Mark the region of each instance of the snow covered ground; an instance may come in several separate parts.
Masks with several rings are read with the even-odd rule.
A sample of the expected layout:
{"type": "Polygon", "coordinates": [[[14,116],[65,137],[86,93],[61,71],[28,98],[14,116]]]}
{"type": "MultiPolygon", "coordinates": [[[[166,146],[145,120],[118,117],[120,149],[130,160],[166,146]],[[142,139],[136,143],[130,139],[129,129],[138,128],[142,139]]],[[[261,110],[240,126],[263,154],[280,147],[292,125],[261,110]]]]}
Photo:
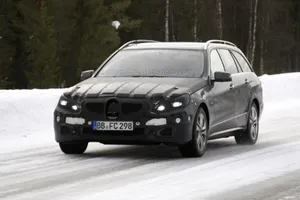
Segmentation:
{"type": "MultiPolygon", "coordinates": [[[[43,90],[0,90],[0,186],[0,199],[121,199],[225,199],[226,195],[232,197],[230,191],[238,190],[247,187],[253,188],[248,195],[258,195],[264,192],[253,186],[275,178],[283,178],[292,173],[299,174],[300,168],[300,113],[300,73],[289,73],[291,74],[265,75],[261,77],[264,90],[265,107],[261,122],[260,134],[258,144],[254,146],[239,146],[235,144],[232,138],[210,142],[208,151],[202,159],[182,159],[176,148],[164,147],[106,146],[95,144],[90,145],[86,153],[81,156],[69,156],[62,154],[54,140],[52,121],[52,113],[63,90],[59,89],[43,90]]],[[[292,195],[293,199],[298,199],[298,193],[292,195]]],[[[276,187],[275,182],[267,187],[276,187]]],[[[273,196],[276,192],[270,192],[273,196]]]]}
{"type": "Polygon", "coordinates": [[[21,150],[25,148],[41,146],[48,144],[54,144],[53,125],[53,113],[59,97],[64,90],[60,89],[39,90],[0,90],[0,136],[1,134],[0,149],[1,152],[9,152],[15,150],[21,150]]]}

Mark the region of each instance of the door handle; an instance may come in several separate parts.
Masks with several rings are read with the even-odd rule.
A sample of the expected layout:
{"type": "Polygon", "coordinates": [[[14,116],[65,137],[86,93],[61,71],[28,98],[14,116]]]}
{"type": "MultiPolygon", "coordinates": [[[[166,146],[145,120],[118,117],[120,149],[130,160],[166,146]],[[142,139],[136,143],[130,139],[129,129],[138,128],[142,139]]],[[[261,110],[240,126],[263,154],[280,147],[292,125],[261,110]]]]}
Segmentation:
{"type": "Polygon", "coordinates": [[[230,90],[233,90],[235,87],[233,84],[230,84],[230,90]]]}

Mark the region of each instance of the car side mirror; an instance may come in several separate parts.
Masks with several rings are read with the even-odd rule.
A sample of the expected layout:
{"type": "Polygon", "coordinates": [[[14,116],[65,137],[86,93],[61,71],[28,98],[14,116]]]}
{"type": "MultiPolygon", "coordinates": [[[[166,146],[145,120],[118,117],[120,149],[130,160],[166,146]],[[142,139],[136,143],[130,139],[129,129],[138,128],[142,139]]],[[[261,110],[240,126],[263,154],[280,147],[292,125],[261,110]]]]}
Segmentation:
{"type": "Polygon", "coordinates": [[[91,77],[92,77],[93,73],[94,75],[94,70],[85,70],[87,71],[83,71],[81,74],[81,81],[85,80],[91,77]]]}
{"type": "Polygon", "coordinates": [[[216,72],[214,73],[214,77],[213,81],[216,82],[228,82],[232,81],[232,78],[230,73],[224,72],[216,72]]]}

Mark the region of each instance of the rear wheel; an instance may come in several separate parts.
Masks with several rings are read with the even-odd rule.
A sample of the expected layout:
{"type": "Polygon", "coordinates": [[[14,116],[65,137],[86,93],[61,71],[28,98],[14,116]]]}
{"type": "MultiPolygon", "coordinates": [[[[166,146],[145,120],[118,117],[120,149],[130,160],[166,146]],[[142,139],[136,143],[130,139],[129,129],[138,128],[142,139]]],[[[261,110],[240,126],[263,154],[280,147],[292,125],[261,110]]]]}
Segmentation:
{"type": "Polygon", "coordinates": [[[253,102],[248,112],[248,121],[247,125],[246,130],[241,131],[239,132],[235,135],[235,139],[237,144],[254,144],[257,142],[259,130],[259,116],[258,109],[255,103],[253,102]]]}
{"type": "Polygon", "coordinates": [[[83,142],[81,143],[59,143],[60,148],[63,153],[68,154],[82,154],[86,151],[88,144],[87,142],[83,142]]]}
{"type": "Polygon", "coordinates": [[[180,152],[183,157],[202,157],[204,154],[207,148],[208,132],[208,120],[207,115],[203,108],[201,107],[200,107],[195,117],[193,127],[193,136],[192,141],[179,147],[180,152]]]}

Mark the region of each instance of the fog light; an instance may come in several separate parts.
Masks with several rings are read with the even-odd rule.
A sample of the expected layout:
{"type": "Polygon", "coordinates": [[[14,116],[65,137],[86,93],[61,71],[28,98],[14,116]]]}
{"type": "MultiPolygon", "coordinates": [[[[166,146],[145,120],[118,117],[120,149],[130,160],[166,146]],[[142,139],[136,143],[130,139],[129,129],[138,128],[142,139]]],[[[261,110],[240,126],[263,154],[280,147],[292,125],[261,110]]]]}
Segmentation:
{"type": "Polygon", "coordinates": [[[164,111],[165,110],[165,106],[164,105],[160,105],[157,109],[159,111],[164,111]]]}
{"type": "Polygon", "coordinates": [[[89,120],[88,125],[92,125],[92,122],[90,121],[89,120]]]}
{"type": "Polygon", "coordinates": [[[78,110],[78,106],[77,105],[73,105],[72,108],[73,110],[77,111],[78,110]]]}
{"type": "Polygon", "coordinates": [[[136,126],[140,126],[140,122],[136,122],[136,126]]]}
{"type": "Polygon", "coordinates": [[[58,115],[56,118],[57,122],[61,121],[60,120],[60,117],[58,115]]]}
{"type": "Polygon", "coordinates": [[[146,126],[160,126],[168,124],[167,123],[167,122],[166,118],[159,118],[157,119],[152,119],[146,122],[146,126]]]}
{"type": "Polygon", "coordinates": [[[180,118],[176,118],[175,122],[178,123],[182,122],[181,121],[181,119],[180,118]]]}
{"type": "Polygon", "coordinates": [[[75,125],[83,125],[85,123],[85,119],[84,118],[80,118],[66,117],[66,121],[64,121],[68,124],[75,125]]]}

